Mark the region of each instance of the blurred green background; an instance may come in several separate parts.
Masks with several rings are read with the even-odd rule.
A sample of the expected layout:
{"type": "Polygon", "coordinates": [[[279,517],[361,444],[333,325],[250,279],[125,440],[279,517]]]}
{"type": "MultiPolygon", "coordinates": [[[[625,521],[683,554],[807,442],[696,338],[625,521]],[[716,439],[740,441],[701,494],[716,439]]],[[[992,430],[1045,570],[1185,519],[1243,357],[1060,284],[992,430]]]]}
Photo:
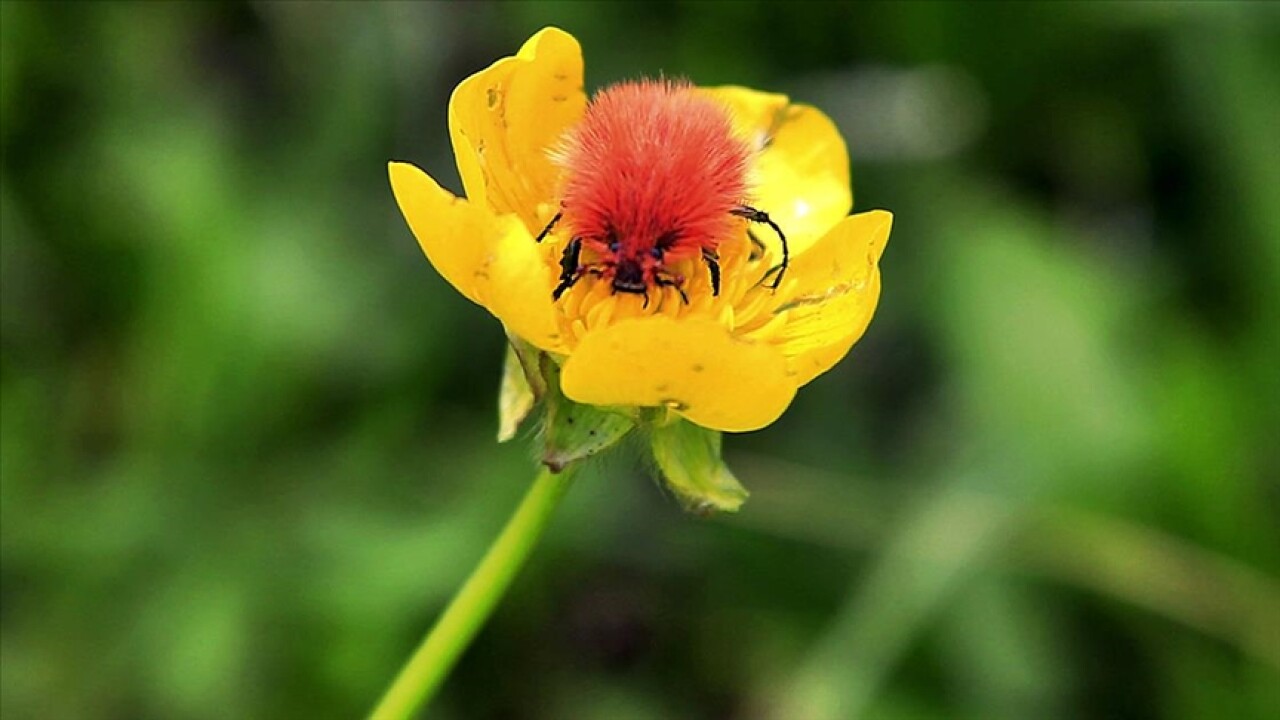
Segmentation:
{"type": "Polygon", "coordinates": [[[445,107],[452,86],[553,23],[583,42],[589,87],[656,72],[784,92],[828,110],[850,142],[857,208],[895,211],[879,316],[846,361],[806,389],[777,425],[726,441],[727,458],[754,495],[737,517],[687,517],[634,458],[616,458],[578,481],[533,560],[429,711],[437,719],[1280,718],[1280,181],[1280,13],[1268,3],[892,3],[40,4],[0,2],[0,332],[0,615],[3,718],[350,718],[363,716],[500,526],[533,474],[529,437],[498,447],[494,409],[504,338],[493,319],[452,291],[421,256],[387,188],[386,160],[411,160],[457,191],[445,107]]]}

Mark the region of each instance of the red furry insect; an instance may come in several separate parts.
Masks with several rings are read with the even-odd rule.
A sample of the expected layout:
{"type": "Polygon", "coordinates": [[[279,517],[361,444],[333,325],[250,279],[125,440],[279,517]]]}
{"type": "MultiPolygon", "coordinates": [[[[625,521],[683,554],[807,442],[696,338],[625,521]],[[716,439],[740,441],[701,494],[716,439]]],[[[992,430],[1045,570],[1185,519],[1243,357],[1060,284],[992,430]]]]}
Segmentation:
{"type": "Polygon", "coordinates": [[[782,240],[783,260],[771,287],[777,288],[787,264],[786,238],[767,214],[746,205],[748,164],[753,150],[733,134],[729,113],[715,101],[695,93],[692,85],[684,82],[644,80],[613,85],[596,93],[579,125],[568,133],[554,158],[563,170],[561,209],[537,238],[539,242],[562,220],[572,237],[561,258],[561,279],[552,296],[556,299],[588,273],[609,280],[613,292],[644,294],[647,307],[649,286],[675,287],[687,303],[683,277],[672,272],[668,264],[701,257],[708,265],[714,294],[719,294],[720,274],[717,251],[720,242],[734,231],[737,217],[769,225],[782,240]]]}

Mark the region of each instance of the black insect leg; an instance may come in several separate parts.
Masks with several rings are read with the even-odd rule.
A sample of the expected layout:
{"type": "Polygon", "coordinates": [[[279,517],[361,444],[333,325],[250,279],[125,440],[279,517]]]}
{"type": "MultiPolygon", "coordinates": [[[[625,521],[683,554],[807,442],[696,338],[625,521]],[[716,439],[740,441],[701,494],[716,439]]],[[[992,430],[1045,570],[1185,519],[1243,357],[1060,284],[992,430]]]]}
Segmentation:
{"type": "Polygon", "coordinates": [[[702,256],[708,267],[710,274],[713,292],[713,296],[718,296],[720,291],[721,272],[717,253],[703,249],[702,256]]]}
{"type": "Polygon", "coordinates": [[[535,239],[535,243],[540,243],[551,231],[561,218],[563,213],[557,212],[546,226],[538,235],[535,239]]]}
{"type": "Polygon", "coordinates": [[[563,293],[575,284],[582,274],[582,270],[579,265],[581,250],[581,238],[574,238],[566,246],[560,261],[561,272],[558,285],[552,293],[553,301],[558,300],[563,293]]]}
{"type": "MultiPolygon", "coordinates": [[[[686,305],[690,302],[687,295],[683,289],[680,282],[673,278],[662,275],[654,275],[654,283],[660,287],[674,287],[677,291],[686,305]]],[[[646,307],[647,305],[647,292],[646,294],[646,307]]]]}
{"type": "MultiPolygon", "coordinates": [[[[647,284],[635,287],[621,286],[614,284],[611,287],[611,295],[616,295],[620,292],[626,294],[637,294],[642,295],[643,299],[642,310],[647,309],[650,303],[650,298],[648,292],[649,289],[647,284]]],[[[594,274],[601,274],[593,269],[585,270],[594,274]]]]}
{"type": "Polygon", "coordinates": [[[781,265],[771,285],[771,289],[778,289],[789,263],[789,251],[787,241],[784,234],[777,224],[772,220],[766,212],[747,206],[742,206],[731,211],[732,214],[746,219],[752,222],[767,224],[778,236],[781,242],[783,254],[781,265]]]}

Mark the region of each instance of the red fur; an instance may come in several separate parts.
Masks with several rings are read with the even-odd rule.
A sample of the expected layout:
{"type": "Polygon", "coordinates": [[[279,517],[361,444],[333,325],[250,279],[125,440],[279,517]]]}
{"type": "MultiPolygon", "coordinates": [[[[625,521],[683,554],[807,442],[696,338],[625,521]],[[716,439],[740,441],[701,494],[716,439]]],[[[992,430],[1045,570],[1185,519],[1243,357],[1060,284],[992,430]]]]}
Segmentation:
{"type": "Polygon", "coordinates": [[[746,177],[751,151],[747,144],[734,136],[728,110],[712,99],[698,95],[689,83],[664,80],[643,80],[612,85],[595,94],[582,121],[566,137],[555,158],[564,171],[561,189],[562,223],[599,259],[595,264],[606,277],[617,263],[631,258],[643,264],[647,285],[664,263],[699,257],[704,250],[712,253],[740,222],[729,213],[746,202],[746,177]],[[666,237],[662,260],[653,257],[652,250],[666,237]],[[609,246],[614,238],[619,245],[612,251],[609,246]]]}

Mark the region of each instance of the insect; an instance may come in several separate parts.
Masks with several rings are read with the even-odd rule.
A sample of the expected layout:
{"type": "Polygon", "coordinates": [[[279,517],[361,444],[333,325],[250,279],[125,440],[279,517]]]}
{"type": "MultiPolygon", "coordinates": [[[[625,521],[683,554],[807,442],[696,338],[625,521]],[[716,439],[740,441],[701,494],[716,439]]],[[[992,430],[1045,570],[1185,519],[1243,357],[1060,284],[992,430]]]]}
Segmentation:
{"type": "Polygon", "coordinates": [[[595,94],[581,122],[567,134],[552,159],[562,170],[560,209],[536,239],[540,243],[559,222],[565,225],[571,236],[561,256],[559,283],[551,295],[555,301],[587,274],[609,282],[613,293],[642,294],[648,307],[650,286],[675,288],[686,304],[685,279],[674,266],[686,260],[702,260],[708,267],[713,295],[720,294],[719,243],[734,232],[739,218],[768,225],[782,241],[782,259],[770,287],[777,289],[789,260],[786,237],[768,214],[746,204],[748,167],[753,152],[748,143],[734,135],[729,112],[713,99],[699,95],[687,81],[643,80],[609,86],[595,94]]]}

